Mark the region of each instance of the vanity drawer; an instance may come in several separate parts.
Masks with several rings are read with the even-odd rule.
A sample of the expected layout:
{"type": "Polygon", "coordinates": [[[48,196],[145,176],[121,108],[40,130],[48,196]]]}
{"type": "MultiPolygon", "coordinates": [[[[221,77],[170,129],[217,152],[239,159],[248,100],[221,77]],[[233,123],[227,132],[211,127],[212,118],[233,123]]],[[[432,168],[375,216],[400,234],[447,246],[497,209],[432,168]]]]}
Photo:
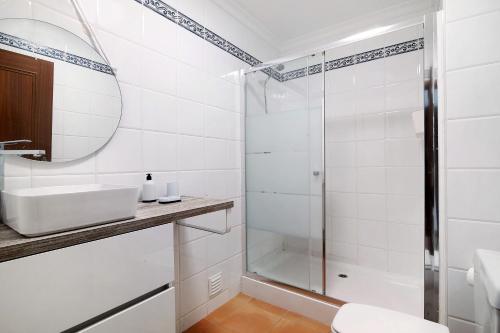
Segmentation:
{"type": "Polygon", "coordinates": [[[170,288],[162,292],[133,306],[122,311],[106,319],[78,332],[79,333],[148,333],[175,333],[175,325],[176,321],[175,312],[175,288],[170,288]]]}
{"type": "Polygon", "coordinates": [[[60,332],[75,326],[174,281],[173,224],[167,224],[160,226],[142,230],[6,262],[0,264],[0,332],[18,333],[35,332],[60,332]]]}

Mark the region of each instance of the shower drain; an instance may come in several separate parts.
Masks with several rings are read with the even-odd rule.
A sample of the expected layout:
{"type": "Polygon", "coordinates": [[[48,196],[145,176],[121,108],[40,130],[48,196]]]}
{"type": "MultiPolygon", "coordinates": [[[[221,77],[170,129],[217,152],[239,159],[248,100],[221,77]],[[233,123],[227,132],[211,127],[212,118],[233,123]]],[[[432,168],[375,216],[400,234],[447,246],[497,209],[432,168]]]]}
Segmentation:
{"type": "Polygon", "coordinates": [[[348,275],[346,274],[338,274],[338,277],[343,278],[348,278],[348,275]]]}

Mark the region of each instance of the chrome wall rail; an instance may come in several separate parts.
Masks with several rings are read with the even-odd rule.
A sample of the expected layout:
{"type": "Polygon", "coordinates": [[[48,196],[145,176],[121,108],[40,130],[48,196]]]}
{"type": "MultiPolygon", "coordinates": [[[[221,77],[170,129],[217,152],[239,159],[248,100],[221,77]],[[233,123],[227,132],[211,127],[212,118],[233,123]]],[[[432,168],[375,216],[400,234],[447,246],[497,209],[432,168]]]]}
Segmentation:
{"type": "Polygon", "coordinates": [[[425,143],[425,238],[424,261],[424,318],[435,322],[439,322],[439,282],[440,266],[439,233],[439,181],[438,174],[439,170],[438,157],[438,117],[437,44],[437,18],[435,13],[424,16],[424,36],[425,40],[424,59],[424,103],[425,143]]]}

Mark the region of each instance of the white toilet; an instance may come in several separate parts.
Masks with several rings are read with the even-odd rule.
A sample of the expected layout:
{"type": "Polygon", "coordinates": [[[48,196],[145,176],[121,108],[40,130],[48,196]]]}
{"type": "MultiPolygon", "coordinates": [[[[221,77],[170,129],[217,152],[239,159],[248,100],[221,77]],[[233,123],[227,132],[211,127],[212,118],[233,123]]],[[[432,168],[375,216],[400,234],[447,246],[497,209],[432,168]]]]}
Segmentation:
{"type": "Polygon", "coordinates": [[[447,327],[418,317],[403,313],[378,307],[360,304],[351,303],[341,306],[334,319],[332,325],[332,332],[335,333],[450,333],[447,327]]]}
{"type": "Polygon", "coordinates": [[[500,252],[485,250],[476,250],[474,261],[474,304],[476,328],[475,333],[500,333],[500,252]]]}

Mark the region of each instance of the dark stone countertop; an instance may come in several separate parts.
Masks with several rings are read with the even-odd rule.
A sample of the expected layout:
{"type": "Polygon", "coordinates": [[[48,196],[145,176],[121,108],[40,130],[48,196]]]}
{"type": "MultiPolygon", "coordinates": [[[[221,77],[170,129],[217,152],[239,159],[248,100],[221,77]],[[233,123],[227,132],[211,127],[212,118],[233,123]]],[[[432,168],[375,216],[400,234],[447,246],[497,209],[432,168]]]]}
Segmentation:
{"type": "Polygon", "coordinates": [[[168,204],[148,203],[138,203],[136,217],[132,219],[109,223],[48,235],[36,237],[26,237],[21,235],[4,224],[0,223],[0,262],[16,259],[27,256],[63,248],[139,230],[174,222],[178,220],[217,211],[231,208],[234,206],[234,202],[230,200],[219,200],[207,198],[182,197],[182,202],[168,204]]]}

